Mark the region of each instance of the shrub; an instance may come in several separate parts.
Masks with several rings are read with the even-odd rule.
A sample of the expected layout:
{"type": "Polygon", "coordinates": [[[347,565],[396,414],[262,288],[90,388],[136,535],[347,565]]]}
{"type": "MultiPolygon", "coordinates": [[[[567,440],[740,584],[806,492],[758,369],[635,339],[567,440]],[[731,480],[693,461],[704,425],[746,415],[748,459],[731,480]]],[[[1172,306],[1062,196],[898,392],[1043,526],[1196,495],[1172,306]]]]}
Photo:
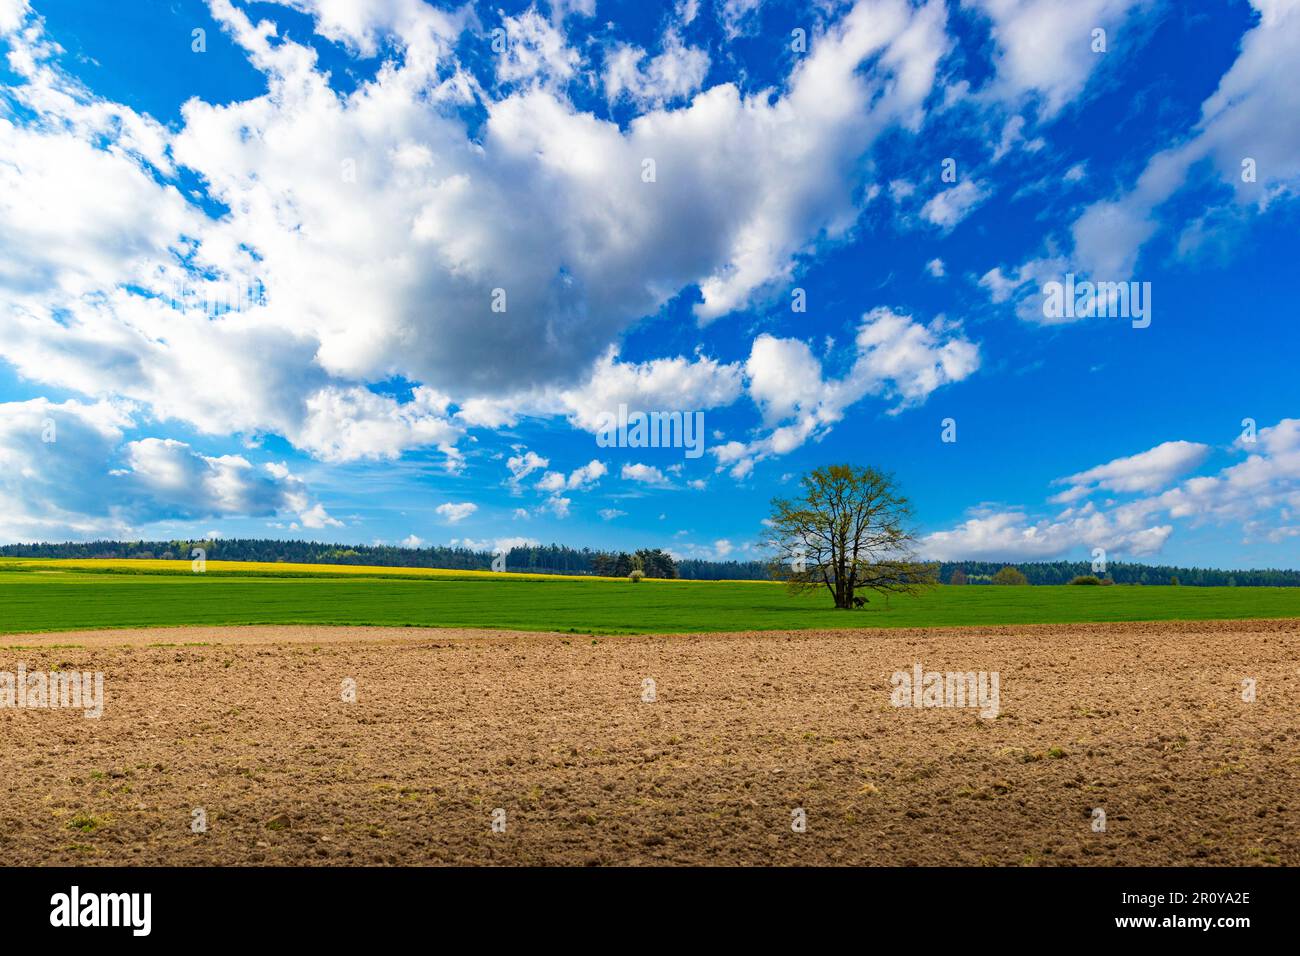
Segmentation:
{"type": "Polygon", "coordinates": [[[1111,577],[1108,577],[1101,579],[1100,584],[1103,586],[1112,586],[1116,583],[1111,577]]]}
{"type": "Polygon", "coordinates": [[[1013,585],[1018,586],[1027,585],[1028,581],[1024,574],[1017,568],[1012,566],[1005,566],[994,575],[993,579],[993,583],[997,585],[1013,585]]]}
{"type": "Polygon", "coordinates": [[[1096,586],[1101,585],[1102,581],[1097,577],[1093,575],[1081,575],[1073,578],[1069,583],[1072,585],[1085,585],[1096,586]]]}
{"type": "Polygon", "coordinates": [[[629,580],[633,583],[638,583],[645,577],[645,573],[641,570],[637,569],[630,572],[628,576],[629,580]]]}
{"type": "Polygon", "coordinates": [[[967,575],[960,567],[952,572],[949,583],[952,585],[967,585],[967,575]]]}
{"type": "Polygon", "coordinates": [[[1171,576],[1169,584],[1176,587],[1181,585],[1177,576],[1171,576]]]}

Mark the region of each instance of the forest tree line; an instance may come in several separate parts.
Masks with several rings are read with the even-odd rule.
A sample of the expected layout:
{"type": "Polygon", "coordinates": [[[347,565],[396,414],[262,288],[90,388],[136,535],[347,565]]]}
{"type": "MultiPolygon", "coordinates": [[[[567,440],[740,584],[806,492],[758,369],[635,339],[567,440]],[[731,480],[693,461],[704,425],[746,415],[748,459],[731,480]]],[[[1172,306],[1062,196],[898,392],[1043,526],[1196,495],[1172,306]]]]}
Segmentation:
{"type": "MultiPolygon", "coordinates": [[[[0,546],[0,557],[60,559],[122,559],[190,561],[193,548],[203,548],[207,560],[246,561],[271,563],[360,565],[390,567],[420,567],[459,570],[491,570],[493,551],[441,546],[414,548],[385,545],[342,545],[298,540],[217,538],[209,540],[111,541],[17,544],[0,546]]],[[[515,547],[506,555],[506,571],[528,573],[628,576],[633,570],[641,570],[646,577],[709,580],[734,579],[750,580],[768,578],[768,565],[763,562],[680,560],[659,549],[642,549],[632,552],[610,552],[553,544],[515,547]]]]}
{"type": "MultiPolygon", "coordinates": [[[[491,570],[492,551],[440,546],[413,549],[387,545],[348,545],[292,540],[223,538],[211,540],[117,541],[17,544],[0,546],[0,557],[107,559],[152,559],[190,561],[192,548],[203,547],[209,560],[250,561],[274,563],[366,565],[388,567],[421,567],[460,570],[491,570]]],[[[646,577],[703,580],[758,580],[772,577],[769,561],[715,561],[696,558],[675,558],[661,549],[610,552],[555,544],[514,548],[506,557],[506,571],[535,573],[608,575],[622,578],[639,569],[646,577]]],[[[1204,586],[1300,586],[1300,570],[1270,569],[1235,570],[1112,562],[1098,575],[1117,584],[1204,586]]],[[[1015,565],[1032,585],[1069,584],[1074,578],[1095,574],[1090,561],[1025,562],[1015,565]]],[[[964,561],[939,563],[939,580],[946,584],[963,579],[969,584],[990,584],[1005,562],[964,561]]]]}

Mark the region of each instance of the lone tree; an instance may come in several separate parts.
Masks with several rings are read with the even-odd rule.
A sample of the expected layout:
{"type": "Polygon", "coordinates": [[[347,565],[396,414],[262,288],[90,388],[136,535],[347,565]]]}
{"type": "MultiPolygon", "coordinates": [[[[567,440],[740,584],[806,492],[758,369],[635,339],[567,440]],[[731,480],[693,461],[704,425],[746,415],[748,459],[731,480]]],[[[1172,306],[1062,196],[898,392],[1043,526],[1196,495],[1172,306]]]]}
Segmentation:
{"type": "Polygon", "coordinates": [[[883,593],[914,593],[937,582],[937,565],[917,562],[914,556],[915,533],[907,526],[912,516],[910,502],[900,494],[892,477],[868,466],[832,465],[819,468],[801,477],[803,496],[797,500],[773,499],[765,543],[777,553],[773,566],[773,576],[786,581],[793,592],[828,588],[838,609],[853,608],[856,590],[865,589],[883,593]]]}

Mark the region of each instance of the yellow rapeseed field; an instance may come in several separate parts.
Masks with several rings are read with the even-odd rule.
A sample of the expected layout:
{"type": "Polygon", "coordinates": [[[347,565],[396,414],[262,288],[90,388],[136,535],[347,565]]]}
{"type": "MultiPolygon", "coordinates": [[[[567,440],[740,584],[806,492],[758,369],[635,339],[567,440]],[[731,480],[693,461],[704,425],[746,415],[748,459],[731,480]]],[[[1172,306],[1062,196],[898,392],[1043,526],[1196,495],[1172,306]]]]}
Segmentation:
{"type": "MultiPolygon", "coordinates": [[[[551,580],[559,578],[589,581],[626,580],[622,578],[599,577],[588,575],[568,575],[409,567],[206,560],[206,573],[223,573],[328,576],[332,575],[431,578],[482,578],[534,580],[551,580]]],[[[116,559],[54,559],[0,558],[0,571],[77,571],[149,574],[166,573],[190,573],[190,562],[183,560],[116,559]]],[[[647,582],[665,580],[646,578],[647,582]]]]}

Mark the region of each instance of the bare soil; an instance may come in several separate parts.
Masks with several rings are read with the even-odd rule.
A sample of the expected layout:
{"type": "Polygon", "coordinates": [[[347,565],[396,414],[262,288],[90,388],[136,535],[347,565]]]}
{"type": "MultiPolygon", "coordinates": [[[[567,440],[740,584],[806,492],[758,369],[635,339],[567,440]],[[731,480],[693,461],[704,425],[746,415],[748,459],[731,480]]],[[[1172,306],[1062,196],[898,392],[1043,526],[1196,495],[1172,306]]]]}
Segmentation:
{"type": "Polygon", "coordinates": [[[5,864],[444,864],[1295,865],[1300,863],[1300,620],[612,637],[451,630],[290,627],[192,628],[0,637],[0,671],[103,671],[107,706],[98,720],[71,709],[0,709],[0,860],[5,864]],[[1001,712],[991,720],[968,708],[896,708],[890,678],[918,662],[928,671],[998,672],[1001,712]],[[1255,680],[1256,700],[1242,700],[1245,679],[1255,680]],[[191,829],[199,808],[206,814],[206,833],[191,829]],[[505,832],[492,829],[496,809],[504,810],[505,832]],[[646,678],[654,680],[655,701],[643,701],[646,678]],[[355,701],[344,700],[346,679],[356,681],[355,701]],[[1093,829],[1097,808],[1105,812],[1105,830],[1093,829]],[[791,828],[801,808],[807,828],[791,828]]]}

